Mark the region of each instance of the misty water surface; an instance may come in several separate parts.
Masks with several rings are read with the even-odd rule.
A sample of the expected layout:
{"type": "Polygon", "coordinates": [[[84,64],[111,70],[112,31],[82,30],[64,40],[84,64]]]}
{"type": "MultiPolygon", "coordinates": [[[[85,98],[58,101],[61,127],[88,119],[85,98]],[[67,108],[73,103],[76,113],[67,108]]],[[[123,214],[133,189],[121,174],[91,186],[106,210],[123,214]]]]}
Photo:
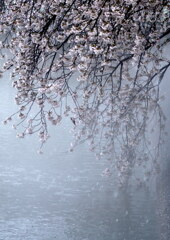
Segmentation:
{"type": "MultiPolygon", "coordinates": [[[[43,155],[38,155],[37,151],[39,144],[37,136],[33,136],[24,140],[15,138],[16,133],[11,127],[11,125],[0,125],[0,240],[99,240],[166,240],[170,239],[170,212],[169,208],[170,204],[170,191],[169,187],[170,175],[170,169],[169,158],[170,158],[168,138],[163,150],[161,162],[162,162],[162,173],[156,178],[152,182],[147,188],[143,187],[137,189],[136,186],[130,186],[126,189],[119,189],[115,183],[114,178],[114,173],[109,177],[103,177],[102,172],[108,165],[107,161],[96,160],[93,154],[88,151],[88,146],[82,144],[72,153],[68,151],[69,145],[72,137],[69,131],[71,127],[72,122],[68,119],[61,125],[57,128],[53,127],[52,130],[53,134],[45,147],[43,155]]],[[[13,92],[10,81],[7,76],[0,81],[0,121],[4,120],[10,113],[14,112],[16,107],[12,100],[13,92]]],[[[168,112],[168,106],[165,106],[166,111],[168,112]]]]}

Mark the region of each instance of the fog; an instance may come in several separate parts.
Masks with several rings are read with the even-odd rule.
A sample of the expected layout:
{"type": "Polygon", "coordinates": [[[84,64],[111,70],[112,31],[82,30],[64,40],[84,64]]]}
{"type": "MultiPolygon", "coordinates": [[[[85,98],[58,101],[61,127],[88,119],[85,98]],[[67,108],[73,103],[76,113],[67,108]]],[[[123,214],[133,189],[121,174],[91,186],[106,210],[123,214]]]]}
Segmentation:
{"type": "MultiPolygon", "coordinates": [[[[161,149],[162,154],[160,158],[161,168],[161,173],[153,179],[148,187],[137,188],[135,184],[125,188],[119,188],[116,184],[115,173],[108,177],[102,175],[103,170],[108,167],[108,163],[105,159],[101,160],[95,159],[94,154],[89,152],[87,144],[80,144],[73,153],[68,151],[72,136],[69,130],[72,126],[70,119],[65,119],[63,123],[57,127],[50,127],[51,133],[51,137],[45,146],[43,155],[36,154],[40,143],[37,136],[32,136],[25,139],[20,139],[16,138],[16,131],[11,127],[12,123],[8,125],[0,125],[0,236],[0,240],[51,240],[55,239],[60,240],[157,240],[168,240],[170,236],[170,191],[169,187],[170,177],[170,153],[169,149],[170,143],[170,136],[167,137],[165,143],[161,149]]],[[[0,122],[17,109],[13,100],[14,93],[8,74],[0,82],[0,122]]],[[[165,95],[166,99],[162,104],[167,117],[167,131],[169,131],[170,119],[168,102],[170,102],[170,98],[169,94],[170,84],[167,73],[161,88],[161,92],[165,95]]]]}

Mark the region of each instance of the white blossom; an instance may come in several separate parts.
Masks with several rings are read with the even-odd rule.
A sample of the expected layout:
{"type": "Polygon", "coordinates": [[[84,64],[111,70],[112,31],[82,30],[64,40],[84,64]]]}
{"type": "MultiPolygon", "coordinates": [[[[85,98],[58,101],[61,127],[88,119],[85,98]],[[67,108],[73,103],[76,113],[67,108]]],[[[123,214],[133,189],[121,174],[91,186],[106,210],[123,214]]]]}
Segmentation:
{"type": "MultiPolygon", "coordinates": [[[[6,49],[12,53],[6,57],[6,61],[0,72],[0,76],[8,70],[12,71],[13,86],[16,91],[15,101],[19,108],[17,114],[20,120],[16,125],[24,128],[23,133],[17,135],[22,138],[27,134],[39,132],[39,137],[42,145],[46,142],[49,136],[48,131],[48,121],[54,125],[58,125],[62,121],[63,115],[69,116],[74,126],[75,143],[71,146],[71,151],[80,141],[90,140],[90,149],[96,152],[97,156],[112,158],[113,164],[119,171],[120,175],[125,174],[138,164],[136,157],[139,143],[143,142],[147,124],[151,115],[157,113],[161,130],[163,126],[164,116],[159,104],[159,86],[165,73],[170,65],[169,59],[163,56],[163,50],[169,41],[169,0],[144,1],[128,0],[111,1],[96,0],[90,1],[74,0],[12,1],[6,0],[1,2],[4,6],[0,16],[0,31],[1,35],[0,48],[0,57],[4,57],[6,49]],[[34,116],[33,110],[38,109],[34,116]],[[31,119],[26,122],[26,118],[31,119]],[[119,155],[121,148],[121,157],[119,155]]],[[[9,117],[4,123],[8,123],[12,119],[9,117]]],[[[143,159],[147,158],[143,154],[143,159]]]]}

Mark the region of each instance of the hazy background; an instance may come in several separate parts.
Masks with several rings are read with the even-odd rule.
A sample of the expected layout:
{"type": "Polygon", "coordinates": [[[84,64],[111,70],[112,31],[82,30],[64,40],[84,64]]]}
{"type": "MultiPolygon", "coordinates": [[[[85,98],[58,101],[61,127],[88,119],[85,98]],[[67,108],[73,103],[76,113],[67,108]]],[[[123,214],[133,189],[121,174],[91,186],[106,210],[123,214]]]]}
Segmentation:
{"type": "MultiPolygon", "coordinates": [[[[162,147],[162,154],[160,158],[162,170],[161,174],[155,178],[147,188],[143,187],[137,189],[136,186],[131,186],[126,189],[119,189],[115,183],[114,173],[109,177],[103,177],[102,172],[109,165],[106,160],[96,160],[93,153],[89,153],[87,144],[80,145],[72,154],[68,150],[72,137],[69,130],[72,126],[72,122],[68,118],[58,127],[51,127],[53,134],[45,146],[43,155],[38,155],[37,150],[39,146],[38,137],[32,136],[25,139],[17,139],[15,130],[12,129],[12,123],[8,125],[4,125],[0,124],[0,240],[51,240],[55,239],[60,240],[168,240],[170,236],[170,190],[169,186],[170,178],[170,136],[168,136],[165,143],[162,147]]],[[[0,79],[0,122],[15,111],[16,107],[13,100],[14,93],[8,74],[2,79],[0,79]]],[[[167,117],[167,130],[170,134],[170,113],[169,108],[170,98],[169,89],[170,91],[169,71],[166,75],[161,88],[162,93],[166,96],[163,107],[167,117]]]]}

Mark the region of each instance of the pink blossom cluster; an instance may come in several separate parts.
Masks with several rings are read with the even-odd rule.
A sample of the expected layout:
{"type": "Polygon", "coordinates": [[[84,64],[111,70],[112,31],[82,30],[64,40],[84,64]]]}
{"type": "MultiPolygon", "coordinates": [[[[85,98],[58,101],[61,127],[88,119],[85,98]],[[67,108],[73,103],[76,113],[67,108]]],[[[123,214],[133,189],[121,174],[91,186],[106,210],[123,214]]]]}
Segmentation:
{"type": "MultiPolygon", "coordinates": [[[[156,113],[160,116],[159,121],[160,128],[163,129],[163,114],[159,104],[159,86],[165,73],[170,65],[169,59],[165,58],[163,50],[169,42],[170,26],[170,4],[168,0],[69,0],[14,0],[4,0],[0,9],[1,13],[0,18],[0,54],[3,58],[7,52],[7,59],[0,73],[10,70],[12,71],[13,86],[16,90],[15,102],[19,107],[17,114],[20,120],[15,126],[16,129],[24,123],[24,131],[17,136],[21,137],[38,132],[42,144],[48,139],[48,122],[57,125],[61,122],[63,116],[70,116],[73,124],[75,139],[74,146],[83,140],[89,140],[90,149],[96,151],[97,157],[106,156],[110,159],[118,159],[113,162],[122,173],[127,172],[132,167],[140,165],[136,153],[140,149],[136,148],[143,140],[147,141],[146,132],[148,120],[156,113]],[[36,110],[36,114],[31,114],[36,110]]],[[[15,114],[3,122],[6,124],[15,114]]],[[[142,158],[146,159],[145,152],[142,158]]]]}

